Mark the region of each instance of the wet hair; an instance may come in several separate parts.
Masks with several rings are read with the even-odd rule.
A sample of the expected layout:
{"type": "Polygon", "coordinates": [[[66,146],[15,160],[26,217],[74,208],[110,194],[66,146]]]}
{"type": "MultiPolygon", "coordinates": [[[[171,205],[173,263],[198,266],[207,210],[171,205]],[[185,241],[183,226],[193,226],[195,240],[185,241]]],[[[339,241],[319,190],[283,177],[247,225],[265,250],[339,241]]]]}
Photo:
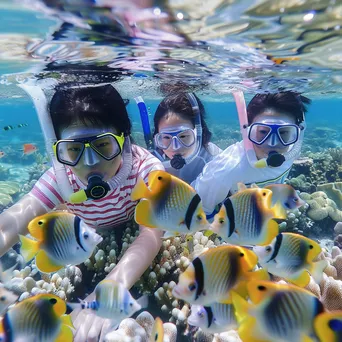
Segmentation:
{"type": "Polygon", "coordinates": [[[131,123],[127,112],[125,103],[118,91],[112,85],[103,85],[105,86],[70,88],[59,87],[54,94],[50,103],[50,113],[53,125],[56,132],[57,139],[60,139],[61,131],[68,127],[73,123],[78,121],[86,125],[90,123],[96,127],[112,127],[116,129],[120,135],[122,132],[127,137],[131,132],[131,123]]]}
{"type": "MultiPolygon", "coordinates": [[[[177,93],[165,97],[161,102],[158,107],[155,113],[154,118],[154,130],[153,137],[159,132],[158,126],[162,118],[167,117],[171,112],[177,115],[183,119],[191,121],[195,127],[195,123],[196,115],[193,110],[186,93],[177,93]]],[[[199,106],[200,114],[202,129],[202,146],[207,147],[212,135],[207,126],[205,119],[206,113],[203,105],[199,98],[194,94],[199,106]]]]}
{"type": "Polygon", "coordinates": [[[283,112],[291,116],[295,119],[296,124],[299,124],[304,121],[303,114],[307,113],[307,105],[311,104],[311,100],[308,98],[296,92],[292,91],[286,91],[282,92],[266,94],[259,94],[255,95],[249,103],[247,107],[248,123],[251,124],[256,116],[262,113],[267,109],[273,109],[280,112],[283,112]]]}

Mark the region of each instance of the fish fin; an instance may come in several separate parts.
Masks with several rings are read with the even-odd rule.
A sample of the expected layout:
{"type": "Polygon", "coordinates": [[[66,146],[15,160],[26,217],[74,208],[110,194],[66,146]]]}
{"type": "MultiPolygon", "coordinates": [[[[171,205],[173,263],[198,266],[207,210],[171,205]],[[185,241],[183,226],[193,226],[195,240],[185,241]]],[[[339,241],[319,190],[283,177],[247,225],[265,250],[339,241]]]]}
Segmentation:
{"type": "Polygon", "coordinates": [[[55,272],[63,268],[63,265],[58,265],[53,262],[49,257],[44,250],[40,250],[36,257],[36,265],[39,271],[43,272],[44,273],[50,273],[55,272]]]}
{"type": "Polygon", "coordinates": [[[213,235],[214,233],[215,232],[209,229],[207,230],[205,230],[203,234],[204,236],[209,237],[213,235]]]}
{"type": "Polygon", "coordinates": [[[260,245],[266,245],[270,244],[275,237],[279,234],[279,224],[275,221],[271,219],[267,224],[266,233],[265,239],[262,244],[260,242],[260,245]]]}
{"type": "Polygon", "coordinates": [[[314,340],[310,338],[310,337],[306,335],[302,335],[300,341],[301,342],[314,342],[314,340]]]}
{"type": "Polygon", "coordinates": [[[235,311],[235,315],[238,323],[240,324],[249,316],[249,312],[252,307],[245,298],[244,298],[236,292],[233,290],[231,293],[232,304],[233,304],[235,311]]]}
{"type": "Polygon", "coordinates": [[[238,191],[236,192],[241,192],[247,189],[247,187],[244,183],[240,182],[238,182],[237,185],[238,191]]]}
{"type": "Polygon", "coordinates": [[[137,205],[135,209],[135,213],[134,215],[135,221],[139,224],[140,224],[149,228],[156,228],[156,226],[154,222],[153,222],[151,205],[149,201],[145,199],[142,199],[137,205]]]}
{"type": "Polygon", "coordinates": [[[271,209],[273,212],[275,220],[276,219],[278,219],[283,220],[287,218],[287,214],[286,211],[282,205],[280,201],[277,201],[273,207],[271,209]]]}
{"type": "Polygon", "coordinates": [[[163,236],[162,238],[163,240],[173,238],[175,237],[184,235],[184,233],[180,233],[175,231],[175,232],[166,231],[163,236]]]}
{"type": "Polygon", "coordinates": [[[310,281],[310,273],[309,275],[308,271],[305,270],[296,278],[285,278],[285,279],[294,284],[300,287],[304,287],[308,285],[310,281]]]}
{"type": "Polygon", "coordinates": [[[35,257],[35,256],[39,251],[40,242],[33,240],[22,235],[19,235],[20,241],[21,243],[20,252],[26,262],[28,262],[35,257]]]}
{"type": "Polygon", "coordinates": [[[72,342],[73,340],[73,334],[72,330],[69,326],[65,325],[62,325],[60,329],[60,333],[59,334],[55,340],[54,342],[72,342]]]}
{"type": "Polygon", "coordinates": [[[317,284],[320,284],[323,278],[323,273],[324,269],[328,266],[328,261],[326,260],[323,260],[319,261],[312,263],[312,266],[310,270],[310,273],[317,284]]]}
{"type": "Polygon", "coordinates": [[[250,187],[251,188],[259,188],[259,187],[256,183],[252,183],[250,187]]]}
{"type": "Polygon", "coordinates": [[[148,301],[149,303],[148,296],[146,295],[144,295],[142,296],[136,300],[137,302],[141,307],[142,308],[147,308],[148,306],[148,301]]]}
{"type": "Polygon", "coordinates": [[[71,316],[69,315],[65,314],[61,316],[62,324],[63,324],[67,326],[74,329],[73,322],[72,324],[71,316]]]}
{"type": "Polygon", "coordinates": [[[138,177],[137,182],[133,189],[131,193],[131,199],[132,201],[136,201],[142,198],[149,198],[151,195],[151,193],[144,181],[141,177],[138,177]]]}
{"type": "Polygon", "coordinates": [[[270,280],[270,277],[268,272],[266,268],[265,270],[264,268],[262,269],[258,269],[258,270],[246,273],[247,277],[251,280],[270,280]]]}

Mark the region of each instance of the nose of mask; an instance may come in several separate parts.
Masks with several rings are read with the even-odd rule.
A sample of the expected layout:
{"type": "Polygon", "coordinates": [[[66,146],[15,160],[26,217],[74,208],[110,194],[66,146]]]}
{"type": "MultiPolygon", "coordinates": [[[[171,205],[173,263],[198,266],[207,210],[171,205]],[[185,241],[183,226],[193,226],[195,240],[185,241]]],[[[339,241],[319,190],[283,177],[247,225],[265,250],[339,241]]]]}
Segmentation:
{"type": "Polygon", "coordinates": [[[281,143],[277,135],[275,134],[271,134],[271,135],[268,140],[268,146],[273,147],[279,146],[281,143]]]}
{"type": "Polygon", "coordinates": [[[171,146],[172,150],[177,150],[181,148],[181,146],[177,138],[175,137],[173,137],[171,146]]]}
{"type": "Polygon", "coordinates": [[[100,160],[99,157],[95,151],[94,151],[90,148],[86,148],[84,152],[84,164],[88,166],[92,166],[98,164],[100,160]]]}

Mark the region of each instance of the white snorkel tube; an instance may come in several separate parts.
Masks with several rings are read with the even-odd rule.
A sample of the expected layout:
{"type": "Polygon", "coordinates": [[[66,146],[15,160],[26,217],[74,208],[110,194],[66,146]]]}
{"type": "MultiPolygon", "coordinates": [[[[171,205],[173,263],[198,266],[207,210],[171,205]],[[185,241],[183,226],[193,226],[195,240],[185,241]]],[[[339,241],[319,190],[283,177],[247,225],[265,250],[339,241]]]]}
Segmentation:
{"type": "Polygon", "coordinates": [[[247,112],[245,100],[244,95],[242,91],[233,92],[233,93],[238,113],[240,128],[243,140],[245,151],[249,162],[251,166],[256,168],[275,167],[279,167],[286,161],[292,160],[298,158],[301,152],[302,145],[304,137],[304,132],[306,128],[305,118],[303,113],[303,120],[300,124],[299,136],[297,142],[293,144],[287,152],[283,154],[280,154],[276,152],[270,153],[268,157],[261,159],[257,159],[253,144],[253,143],[248,137],[248,132],[249,128],[247,112]]]}
{"type": "Polygon", "coordinates": [[[53,149],[53,144],[57,141],[56,136],[50,115],[48,113],[48,102],[44,92],[39,86],[33,85],[19,84],[21,85],[17,85],[24,90],[31,98],[35,106],[41,128],[43,132],[45,141],[45,147],[48,154],[50,156],[55,173],[57,184],[60,190],[62,198],[66,201],[70,202],[70,198],[73,193],[72,189],[69,182],[65,168],[63,164],[59,163],[55,156],[53,149]]]}
{"type": "MultiPolygon", "coordinates": [[[[187,93],[186,95],[189,102],[195,115],[195,121],[196,143],[196,149],[192,155],[188,157],[184,158],[179,155],[175,155],[175,157],[170,160],[165,160],[165,158],[158,152],[157,145],[153,138],[153,151],[150,151],[160,160],[161,160],[165,168],[181,169],[185,164],[189,164],[198,157],[202,146],[202,128],[200,112],[198,102],[195,97],[193,93],[187,93]]],[[[152,138],[148,117],[148,113],[143,98],[140,96],[135,98],[137,104],[139,109],[145,140],[147,147],[151,146],[150,145],[150,141],[152,138]]]]}

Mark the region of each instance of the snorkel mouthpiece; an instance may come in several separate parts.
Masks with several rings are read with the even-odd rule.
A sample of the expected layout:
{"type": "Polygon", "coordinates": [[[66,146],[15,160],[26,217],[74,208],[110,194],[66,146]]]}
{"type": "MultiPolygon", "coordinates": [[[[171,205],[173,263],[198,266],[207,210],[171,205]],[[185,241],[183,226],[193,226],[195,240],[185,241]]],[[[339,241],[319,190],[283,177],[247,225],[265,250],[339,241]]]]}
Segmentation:
{"type": "Polygon", "coordinates": [[[254,165],[257,168],[263,168],[268,166],[271,167],[278,167],[282,165],[285,161],[286,160],[285,156],[275,151],[270,151],[268,157],[266,158],[264,158],[257,161],[254,165]]]}
{"type": "Polygon", "coordinates": [[[185,159],[179,154],[177,154],[171,159],[170,164],[172,168],[177,169],[177,170],[182,168],[186,163],[185,159]]]}
{"type": "Polygon", "coordinates": [[[108,183],[102,180],[102,176],[94,174],[88,177],[88,184],[86,189],[83,189],[75,193],[70,196],[70,202],[75,204],[80,203],[82,203],[89,199],[97,200],[102,198],[105,197],[110,189],[108,183]]]}

